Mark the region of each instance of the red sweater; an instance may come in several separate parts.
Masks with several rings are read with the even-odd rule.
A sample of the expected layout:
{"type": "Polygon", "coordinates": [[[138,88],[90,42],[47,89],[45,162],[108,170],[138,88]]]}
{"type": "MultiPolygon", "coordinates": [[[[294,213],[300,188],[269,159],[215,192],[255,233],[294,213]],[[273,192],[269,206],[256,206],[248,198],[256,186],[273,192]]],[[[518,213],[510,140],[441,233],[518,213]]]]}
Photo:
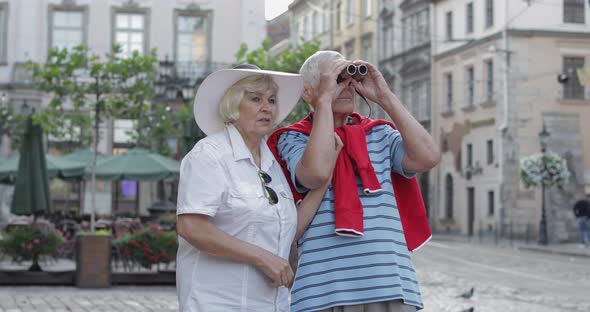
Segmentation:
{"type": "MultiPolygon", "coordinates": [[[[352,112],[351,116],[357,121],[359,128],[346,126],[336,129],[336,133],[343,139],[344,147],[337,160],[332,181],[335,199],[335,226],[338,233],[350,236],[362,235],[362,206],[356,190],[355,172],[355,166],[362,181],[364,192],[378,191],[380,187],[369,159],[366,145],[365,136],[374,126],[386,124],[395,129],[393,124],[385,120],[373,120],[352,112]],[[364,130],[364,136],[359,136],[358,128],[364,130]],[[353,184],[355,189],[350,192],[353,184]]],[[[420,247],[431,238],[431,233],[422,197],[417,183],[416,178],[408,179],[392,171],[391,176],[395,196],[408,249],[412,251],[420,247]]],[[[292,125],[275,131],[268,139],[268,146],[281,166],[287,178],[296,202],[303,198],[304,194],[297,192],[291,180],[287,165],[279,156],[277,147],[280,134],[287,131],[294,131],[309,135],[312,129],[311,115],[292,125]]]]}

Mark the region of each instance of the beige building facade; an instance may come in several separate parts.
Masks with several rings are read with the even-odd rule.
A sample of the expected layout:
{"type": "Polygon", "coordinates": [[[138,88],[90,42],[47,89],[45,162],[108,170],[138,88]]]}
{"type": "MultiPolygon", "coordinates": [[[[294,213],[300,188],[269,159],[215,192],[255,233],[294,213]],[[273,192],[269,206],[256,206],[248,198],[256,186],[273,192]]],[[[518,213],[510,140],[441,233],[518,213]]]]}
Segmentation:
{"type": "Polygon", "coordinates": [[[562,189],[549,187],[545,193],[547,231],[549,242],[575,241],[577,237],[575,220],[572,211],[573,203],[584,195],[590,184],[590,86],[581,84],[577,71],[590,69],[590,10],[586,1],[548,1],[544,4],[533,2],[498,0],[433,0],[432,79],[432,133],[442,149],[442,161],[431,178],[435,200],[435,210],[431,220],[436,230],[471,235],[496,235],[504,237],[538,240],[542,214],[542,193],[540,188],[525,188],[520,179],[520,160],[524,157],[541,152],[540,133],[544,126],[548,132],[547,149],[556,153],[567,160],[571,176],[569,183],[562,189]]]}

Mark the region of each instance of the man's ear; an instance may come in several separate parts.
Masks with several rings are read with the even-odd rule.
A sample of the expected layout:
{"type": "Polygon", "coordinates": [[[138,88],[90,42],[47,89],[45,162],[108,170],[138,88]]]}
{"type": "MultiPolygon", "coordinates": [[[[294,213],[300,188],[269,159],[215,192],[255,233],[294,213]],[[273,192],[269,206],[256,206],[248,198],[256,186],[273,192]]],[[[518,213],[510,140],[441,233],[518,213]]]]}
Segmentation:
{"type": "Polygon", "coordinates": [[[314,91],[312,87],[308,82],[304,82],[304,85],[302,97],[303,98],[305,102],[310,103],[313,97],[314,91]]]}

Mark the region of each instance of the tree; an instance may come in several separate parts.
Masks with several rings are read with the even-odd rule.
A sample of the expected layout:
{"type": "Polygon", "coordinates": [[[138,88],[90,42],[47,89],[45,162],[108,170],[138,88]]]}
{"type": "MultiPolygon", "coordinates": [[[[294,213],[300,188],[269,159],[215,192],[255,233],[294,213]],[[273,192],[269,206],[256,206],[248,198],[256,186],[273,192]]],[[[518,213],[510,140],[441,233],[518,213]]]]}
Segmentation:
{"type": "Polygon", "coordinates": [[[4,136],[10,137],[11,149],[14,150],[19,150],[21,141],[24,134],[25,125],[26,117],[24,114],[20,114],[14,111],[14,110],[8,103],[6,107],[0,107],[0,145],[4,136]]]}
{"type": "MultiPolygon", "coordinates": [[[[320,46],[320,40],[314,40],[305,42],[295,47],[291,46],[274,57],[270,52],[270,48],[271,38],[266,38],[258,49],[248,52],[248,48],[246,44],[242,44],[240,49],[236,54],[236,65],[244,63],[252,64],[266,70],[279,71],[293,73],[298,73],[301,66],[307,58],[319,50],[320,46]]],[[[283,124],[290,124],[298,121],[304,117],[310,110],[306,103],[301,100],[283,122],[283,124]]]]}
{"type": "Polygon", "coordinates": [[[52,95],[52,99],[44,110],[34,115],[34,121],[42,126],[46,131],[57,138],[67,136],[84,147],[89,137],[94,156],[91,166],[92,203],[91,208],[91,227],[94,232],[95,190],[96,179],[95,174],[97,147],[99,139],[99,125],[101,121],[116,118],[137,119],[150,108],[148,102],[152,97],[152,87],[155,77],[156,52],[152,50],[148,55],[142,56],[135,50],[130,58],[120,58],[121,47],[114,45],[111,53],[107,53],[103,58],[93,54],[84,46],[80,45],[70,50],[64,49],[60,50],[54,49],[50,51],[47,63],[42,65],[29,62],[28,66],[32,69],[33,82],[38,90],[52,95]],[[90,136],[90,124],[93,130],[90,136]]]}

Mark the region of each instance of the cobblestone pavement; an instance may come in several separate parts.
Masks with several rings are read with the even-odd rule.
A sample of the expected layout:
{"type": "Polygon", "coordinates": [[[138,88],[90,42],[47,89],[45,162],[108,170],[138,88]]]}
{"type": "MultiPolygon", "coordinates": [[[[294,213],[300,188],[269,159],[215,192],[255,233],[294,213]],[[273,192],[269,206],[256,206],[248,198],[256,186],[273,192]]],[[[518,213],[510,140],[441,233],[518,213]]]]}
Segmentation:
{"type": "Polygon", "coordinates": [[[31,311],[48,312],[62,312],[69,311],[74,312],[149,311],[158,311],[167,312],[178,311],[178,305],[174,286],[166,287],[114,287],[110,289],[80,289],[73,287],[32,287],[0,287],[0,312],[27,312],[31,311]]]}
{"type": "Polygon", "coordinates": [[[530,311],[540,312],[559,311],[590,311],[590,299],[588,295],[590,288],[590,258],[572,257],[534,252],[522,251],[506,247],[482,246],[474,243],[442,242],[434,241],[412,255],[417,270],[425,305],[424,311],[439,311],[460,312],[472,307],[477,311],[499,311],[503,312],[530,311]],[[475,289],[473,297],[466,299],[459,296],[472,287],[475,289]]]}
{"type": "MultiPolygon", "coordinates": [[[[464,312],[473,306],[475,312],[511,312],[522,311],[547,312],[560,311],[585,312],[590,311],[590,299],[587,294],[590,289],[590,258],[576,257],[518,250],[510,247],[497,247],[474,243],[438,241],[433,241],[412,255],[420,282],[425,305],[424,312],[464,312]],[[459,296],[471,287],[475,289],[473,297],[467,299],[459,296]]],[[[99,312],[104,311],[177,311],[178,306],[174,287],[115,287],[108,289],[89,290],[72,287],[0,287],[0,312],[59,311],[99,312]]]]}

